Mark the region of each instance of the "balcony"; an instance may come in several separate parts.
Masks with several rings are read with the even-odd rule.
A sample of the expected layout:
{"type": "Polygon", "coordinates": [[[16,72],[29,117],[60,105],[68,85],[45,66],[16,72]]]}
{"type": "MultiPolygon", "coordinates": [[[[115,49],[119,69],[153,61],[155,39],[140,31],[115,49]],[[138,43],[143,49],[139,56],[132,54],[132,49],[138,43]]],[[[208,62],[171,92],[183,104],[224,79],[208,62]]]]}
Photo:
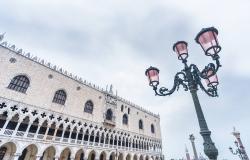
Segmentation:
{"type": "Polygon", "coordinates": [[[111,116],[107,114],[104,114],[104,125],[110,126],[111,127],[115,127],[116,125],[116,123],[115,118],[116,120],[115,116],[111,115],[111,116]]]}

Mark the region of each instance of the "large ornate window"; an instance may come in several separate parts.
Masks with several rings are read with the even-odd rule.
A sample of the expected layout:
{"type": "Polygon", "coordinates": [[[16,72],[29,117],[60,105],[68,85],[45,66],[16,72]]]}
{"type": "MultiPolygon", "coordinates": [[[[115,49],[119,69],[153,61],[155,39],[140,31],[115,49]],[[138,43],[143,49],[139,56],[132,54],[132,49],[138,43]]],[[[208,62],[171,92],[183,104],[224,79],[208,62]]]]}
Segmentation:
{"type": "Polygon", "coordinates": [[[89,100],[85,103],[84,112],[92,114],[93,110],[93,102],[90,100],[89,100]]]}
{"type": "Polygon", "coordinates": [[[151,124],[151,133],[155,133],[155,129],[153,124],[151,124]]]}
{"type": "Polygon", "coordinates": [[[106,120],[112,120],[113,114],[113,113],[111,109],[108,109],[106,113],[106,120]]]}
{"type": "Polygon", "coordinates": [[[56,103],[63,105],[64,105],[67,97],[66,92],[63,90],[58,90],[57,92],[56,90],[53,100],[53,102],[56,103]]]}
{"type": "Polygon", "coordinates": [[[28,78],[26,76],[22,75],[19,75],[13,78],[8,86],[8,88],[22,93],[26,93],[27,90],[29,86],[30,82],[28,78]]]}
{"type": "Polygon", "coordinates": [[[143,122],[140,118],[139,123],[139,129],[143,129],[143,122]]]}
{"type": "Polygon", "coordinates": [[[123,122],[122,120],[123,124],[127,125],[128,123],[128,118],[127,114],[124,114],[123,117],[123,122]]]}

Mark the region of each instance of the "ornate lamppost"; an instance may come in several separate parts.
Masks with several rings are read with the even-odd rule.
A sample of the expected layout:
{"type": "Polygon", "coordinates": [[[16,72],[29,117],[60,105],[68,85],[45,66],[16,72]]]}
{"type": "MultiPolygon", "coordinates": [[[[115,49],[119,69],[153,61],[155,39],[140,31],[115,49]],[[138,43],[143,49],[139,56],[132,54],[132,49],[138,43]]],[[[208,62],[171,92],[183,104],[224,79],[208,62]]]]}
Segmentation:
{"type": "Polygon", "coordinates": [[[201,72],[195,64],[188,65],[187,62],[188,55],[187,42],[183,41],[179,41],[174,44],[173,49],[176,53],[179,60],[181,60],[184,65],[184,69],[179,72],[175,75],[173,88],[170,90],[164,87],[160,87],[158,90],[159,80],[159,69],[151,66],[147,69],[145,73],[149,80],[149,85],[152,86],[156,96],[164,96],[171,95],[176,90],[178,90],[180,85],[187,91],[189,90],[192,96],[200,128],[200,133],[203,138],[204,142],[204,153],[208,156],[210,160],[216,160],[218,155],[218,151],[213,142],[210,136],[212,131],[209,131],[202,109],[197,95],[198,86],[202,90],[208,95],[212,97],[218,96],[217,91],[217,85],[219,84],[218,79],[216,74],[220,66],[219,57],[218,53],[220,52],[221,48],[217,40],[218,30],[213,27],[205,28],[200,31],[197,35],[195,39],[197,43],[201,46],[206,55],[211,57],[216,63],[209,63],[201,72]],[[205,80],[207,84],[207,89],[203,85],[201,79],[205,80]]]}
{"type": "Polygon", "coordinates": [[[241,160],[249,160],[245,158],[244,155],[245,154],[244,149],[243,151],[241,145],[240,147],[237,141],[234,142],[236,147],[237,147],[235,150],[235,152],[232,147],[229,147],[229,151],[230,150],[232,154],[237,155],[239,156],[241,160]]]}
{"type": "Polygon", "coordinates": [[[232,154],[237,155],[239,156],[241,160],[249,160],[248,156],[245,150],[245,147],[244,147],[240,137],[240,132],[236,131],[235,127],[234,130],[232,133],[235,137],[236,139],[235,143],[234,141],[236,147],[237,147],[235,151],[234,152],[232,147],[229,147],[229,151],[230,150],[232,154]]]}

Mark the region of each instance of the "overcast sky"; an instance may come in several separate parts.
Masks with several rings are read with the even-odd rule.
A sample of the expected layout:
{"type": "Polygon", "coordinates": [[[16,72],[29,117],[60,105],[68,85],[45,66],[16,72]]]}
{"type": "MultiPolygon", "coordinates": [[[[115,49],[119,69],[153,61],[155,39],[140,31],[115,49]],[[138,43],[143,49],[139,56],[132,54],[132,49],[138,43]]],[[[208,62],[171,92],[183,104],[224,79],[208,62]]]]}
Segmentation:
{"type": "Polygon", "coordinates": [[[163,153],[167,159],[185,157],[185,143],[192,155],[191,145],[188,139],[190,133],[195,134],[198,153],[203,153],[203,141],[199,133],[199,126],[190,93],[181,90],[168,97],[155,97],[144,74],[146,68],[151,65],[160,68],[160,84],[170,88],[173,84],[173,79],[176,72],[181,70],[183,66],[172,50],[172,44],[179,40],[186,40],[189,44],[190,63],[195,63],[202,69],[212,58],[205,56],[198,44],[194,40],[197,33],[204,27],[215,26],[219,31],[219,40],[222,47],[220,54],[222,66],[218,74],[220,84],[218,88],[219,98],[208,97],[203,91],[199,92],[200,100],[209,128],[212,132],[212,138],[219,151],[219,159],[225,158],[230,160],[239,158],[234,156],[229,152],[228,147],[233,145],[234,138],[231,134],[234,125],[241,133],[242,139],[250,157],[250,83],[250,53],[248,48],[250,44],[250,0],[209,0],[191,0],[187,1],[175,0],[128,0],[124,1],[114,0],[91,0],[87,1],[81,0],[68,1],[64,0],[24,0],[20,1],[6,0],[0,0],[0,33],[6,32],[5,40],[28,52],[45,59],[89,81],[105,88],[107,84],[113,84],[119,95],[155,113],[160,113],[161,119],[161,128],[163,143],[163,153]]]}

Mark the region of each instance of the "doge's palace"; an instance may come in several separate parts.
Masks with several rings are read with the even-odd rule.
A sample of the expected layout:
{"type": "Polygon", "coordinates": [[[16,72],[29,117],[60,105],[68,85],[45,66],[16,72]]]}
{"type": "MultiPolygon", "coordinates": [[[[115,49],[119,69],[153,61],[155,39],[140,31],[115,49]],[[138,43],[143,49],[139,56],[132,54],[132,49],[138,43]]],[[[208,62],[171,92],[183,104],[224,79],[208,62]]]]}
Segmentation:
{"type": "Polygon", "coordinates": [[[114,94],[111,87],[107,89],[103,89],[96,85],[86,81],[75,75],[46,61],[25,52],[21,49],[3,40],[3,36],[1,36],[0,47],[0,141],[0,160],[106,160],[159,160],[163,159],[162,152],[162,144],[160,128],[160,116],[150,112],[114,94]]]}

